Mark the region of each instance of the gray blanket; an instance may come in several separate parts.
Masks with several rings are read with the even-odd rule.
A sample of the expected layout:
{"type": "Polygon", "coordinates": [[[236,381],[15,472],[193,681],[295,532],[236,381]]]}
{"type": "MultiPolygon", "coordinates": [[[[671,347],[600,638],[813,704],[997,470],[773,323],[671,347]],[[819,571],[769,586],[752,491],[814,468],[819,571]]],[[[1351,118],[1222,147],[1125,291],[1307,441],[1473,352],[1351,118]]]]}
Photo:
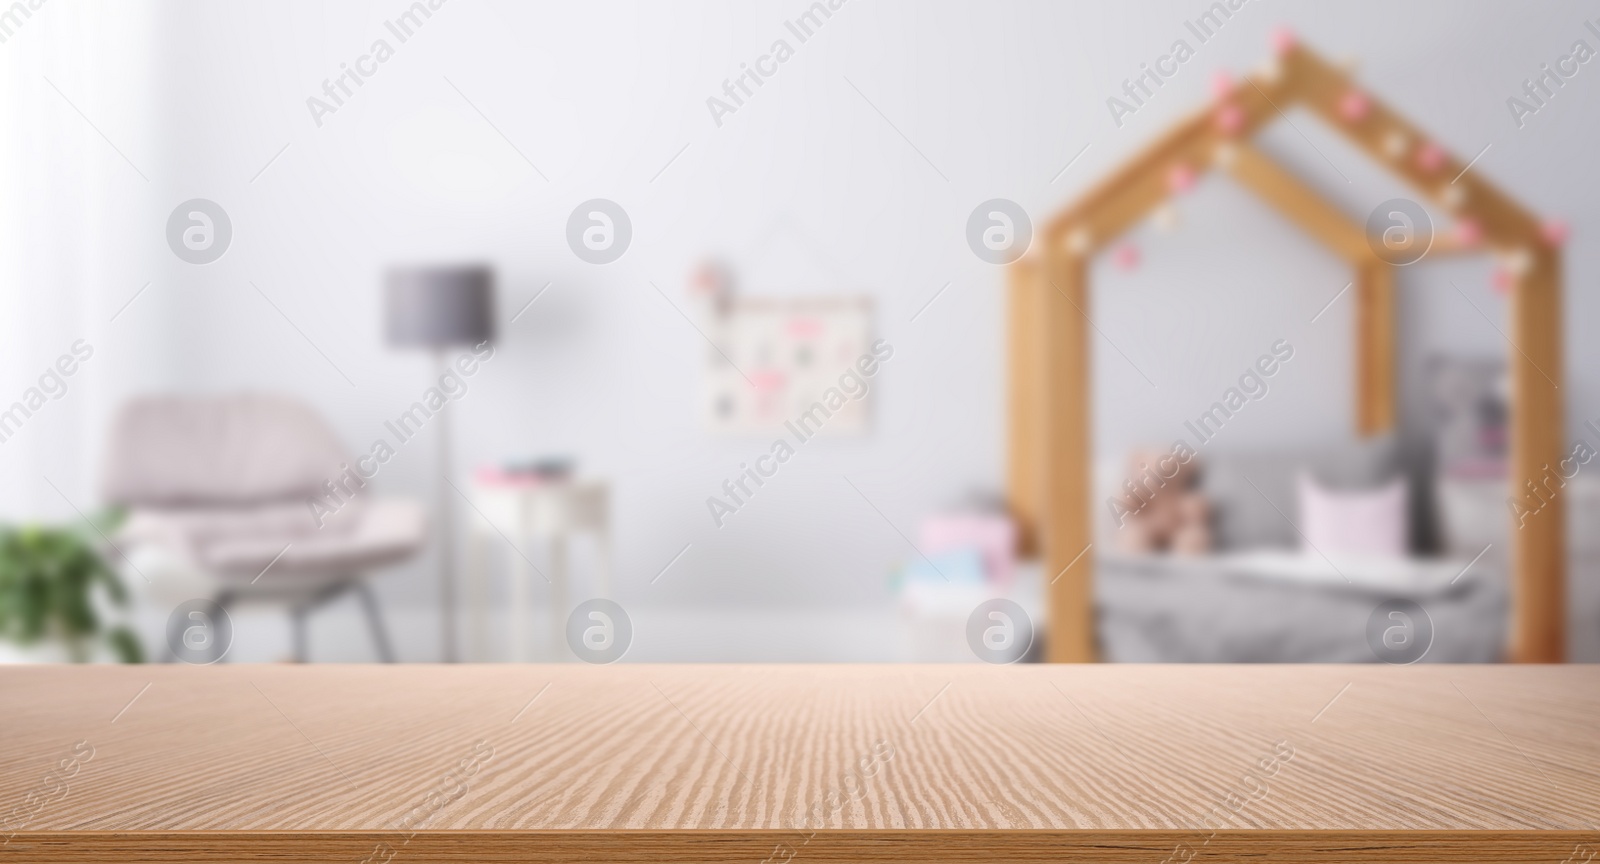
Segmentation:
{"type": "Polygon", "coordinates": [[[1108,660],[1122,662],[1377,662],[1377,656],[1367,643],[1368,619],[1379,604],[1398,596],[1421,604],[1432,624],[1432,643],[1421,662],[1497,662],[1506,638],[1507,597],[1504,564],[1486,557],[1471,568],[1470,577],[1429,590],[1386,591],[1380,588],[1274,580],[1235,570],[1212,558],[1106,557],[1097,562],[1096,596],[1102,654],[1108,660]]]}

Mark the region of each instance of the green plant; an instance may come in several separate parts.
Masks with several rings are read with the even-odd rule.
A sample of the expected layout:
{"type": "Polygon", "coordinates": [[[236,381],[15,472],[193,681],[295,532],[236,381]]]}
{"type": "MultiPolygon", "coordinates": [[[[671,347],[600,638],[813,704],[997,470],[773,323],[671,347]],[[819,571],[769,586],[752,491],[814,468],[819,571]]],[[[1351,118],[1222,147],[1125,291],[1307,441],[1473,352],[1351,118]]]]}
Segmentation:
{"type": "Polygon", "coordinates": [[[99,530],[90,525],[82,528],[55,528],[39,526],[0,526],[0,638],[27,646],[46,640],[62,642],[75,663],[88,660],[96,643],[102,639],[123,662],[142,662],[142,647],[130,629],[120,626],[104,629],[96,608],[96,588],[102,589],[112,605],[127,606],[127,592],[115,570],[106,563],[93,541],[99,530]]]}

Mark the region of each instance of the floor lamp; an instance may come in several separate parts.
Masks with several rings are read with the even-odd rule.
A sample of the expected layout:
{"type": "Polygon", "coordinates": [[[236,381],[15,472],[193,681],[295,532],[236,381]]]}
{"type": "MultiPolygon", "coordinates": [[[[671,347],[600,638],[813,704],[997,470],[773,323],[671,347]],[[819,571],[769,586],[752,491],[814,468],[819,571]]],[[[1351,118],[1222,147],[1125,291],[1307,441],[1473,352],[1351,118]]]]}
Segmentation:
{"type": "MultiPolygon", "coordinates": [[[[390,271],[386,278],[386,328],[389,345],[402,348],[426,348],[433,351],[441,378],[451,369],[447,352],[449,348],[475,345],[493,339],[493,271],[486,266],[410,267],[390,271]]],[[[440,591],[442,655],[444,662],[457,662],[456,607],[453,501],[447,480],[452,467],[448,400],[429,421],[437,424],[439,478],[437,483],[440,562],[440,591]]]]}

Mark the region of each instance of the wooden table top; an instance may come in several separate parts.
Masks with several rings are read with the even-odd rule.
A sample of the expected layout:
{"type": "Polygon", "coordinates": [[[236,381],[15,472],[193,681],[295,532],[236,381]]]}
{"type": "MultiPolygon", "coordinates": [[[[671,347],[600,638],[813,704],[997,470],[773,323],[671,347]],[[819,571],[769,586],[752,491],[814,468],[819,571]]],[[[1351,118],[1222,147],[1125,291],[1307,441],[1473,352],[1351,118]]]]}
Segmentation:
{"type": "Polygon", "coordinates": [[[0,860],[283,860],[284,856],[349,861],[679,861],[1058,860],[1075,848],[1095,860],[1185,864],[1192,860],[1380,861],[1473,860],[1492,848],[1494,860],[1584,864],[1600,845],[1600,666],[654,666],[378,666],[0,667],[0,860]]]}

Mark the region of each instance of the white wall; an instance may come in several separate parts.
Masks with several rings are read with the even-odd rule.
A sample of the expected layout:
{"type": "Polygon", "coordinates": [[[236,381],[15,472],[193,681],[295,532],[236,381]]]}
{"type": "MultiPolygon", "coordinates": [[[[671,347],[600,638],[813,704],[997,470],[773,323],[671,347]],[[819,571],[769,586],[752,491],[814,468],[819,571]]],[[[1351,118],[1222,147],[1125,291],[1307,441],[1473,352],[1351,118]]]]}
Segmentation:
{"type": "MultiPolygon", "coordinates": [[[[1596,319],[1593,177],[1589,164],[1600,72],[1586,68],[1521,131],[1513,126],[1504,100],[1585,32],[1583,3],[1249,3],[1120,130],[1104,100],[1179,37],[1202,3],[848,3],[719,129],[704,101],[784,32],[802,3],[518,4],[503,0],[450,0],[335,114],[314,126],[305,100],[381,35],[402,2],[82,4],[51,0],[0,51],[0,91],[10,94],[0,140],[9,152],[4,237],[6,334],[2,395],[9,399],[75,329],[14,316],[86,314],[104,346],[82,378],[95,382],[0,449],[0,483],[9,513],[58,512],[59,500],[32,475],[57,471],[90,500],[104,412],[130,390],[268,388],[302,393],[326,413],[352,448],[364,448],[427,382],[427,360],[387,349],[380,338],[379,272],[392,262],[489,259],[501,273],[502,347],[458,408],[458,457],[463,466],[513,455],[569,453],[616,484],[620,597],[638,603],[860,604],[886,598],[885,573],[909,552],[902,538],[843,481],[846,474],[905,533],[933,507],[999,484],[1003,469],[1003,276],[966,250],[962,226],[975,203],[997,195],[1018,200],[1039,222],[1207,97],[1213,69],[1248,69],[1267,56],[1269,30],[1286,21],[1326,54],[1360,56],[1360,78],[1466,158],[1493,142],[1476,167],[1537,211],[1568,217],[1577,227],[1568,266],[1568,392],[1572,429],[1600,413],[1599,351],[1581,326],[1596,319]],[[708,437],[693,410],[703,341],[649,284],[688,310],[687,275],[707,255],[737,262],[748,292],[867,292],[897,355],[877,380],[877,429],[864,439],[812,444],[724,528],[713,528],[704,498],[769,442],[708,437]],[[621,261],[601,268],[578,261],[563,243],[564,220],[577,202],[596,196],[618,200],[633,217],[635,244],[621,261]],[[189,197],[213,198],[232,214],[235,244],[218,263],[195,268],[164,249],[163,225],[173,206],[189,197]],[[149,178],[141,178],[41,80],[47,73],[149,178]],[[549,178],[547,182],[446,81],[447,76],[549,178]],[[147,279],[152,286],[115,324],[102,323],[147,279]],[[52,181],[11,197],[12,182],[43,170],[52,181]],[[646,584],[686,542],[694,546],[657,586],[646,584]],[[80,231],[59,225],[67,206],[92,211],[80,231]],[[515,326],[505,323],[548,280],[554,285],[515,326]],[[284,319],[285,315],[355,383],[350,385],[284,319]],[[947,280],[951,287],[913,323],[909,320],[947,280]]],[[[1349,297],[1311,326],[1309,320],[1347,279],[1336,262],[1226,180],[1211,179],[1184,203],[1185,226],[1170,235],[1139,229],[1144,268],[1096,281],[1095,322],[1157,387],[1102,343],[1097,350],[1100,443],[1109,452],[1140,441],[1166,442],[1275,338],[1290,338],[1300,351],[1267,400],[1228,431],[1237,445],[1338,438],[1349,425],[1349,297]]],[[[1438,348],[1501,353],[1501,337],[1442,280],[1451,276],[1485,310],[1504,315],[1484,267],[1430,265],[1405,277],[1407,358],[1438,348]]],[[[1306,117],[1272,131],[1265,146],[1360,218],[1398,188],[1306,117]]],[[[432,441],[415,441],[377,479],[384,493],[431,495],[432,441]]],[[[382,585],[391,603],[431,598],[426,570],[413,566],[382,585]]]]}

